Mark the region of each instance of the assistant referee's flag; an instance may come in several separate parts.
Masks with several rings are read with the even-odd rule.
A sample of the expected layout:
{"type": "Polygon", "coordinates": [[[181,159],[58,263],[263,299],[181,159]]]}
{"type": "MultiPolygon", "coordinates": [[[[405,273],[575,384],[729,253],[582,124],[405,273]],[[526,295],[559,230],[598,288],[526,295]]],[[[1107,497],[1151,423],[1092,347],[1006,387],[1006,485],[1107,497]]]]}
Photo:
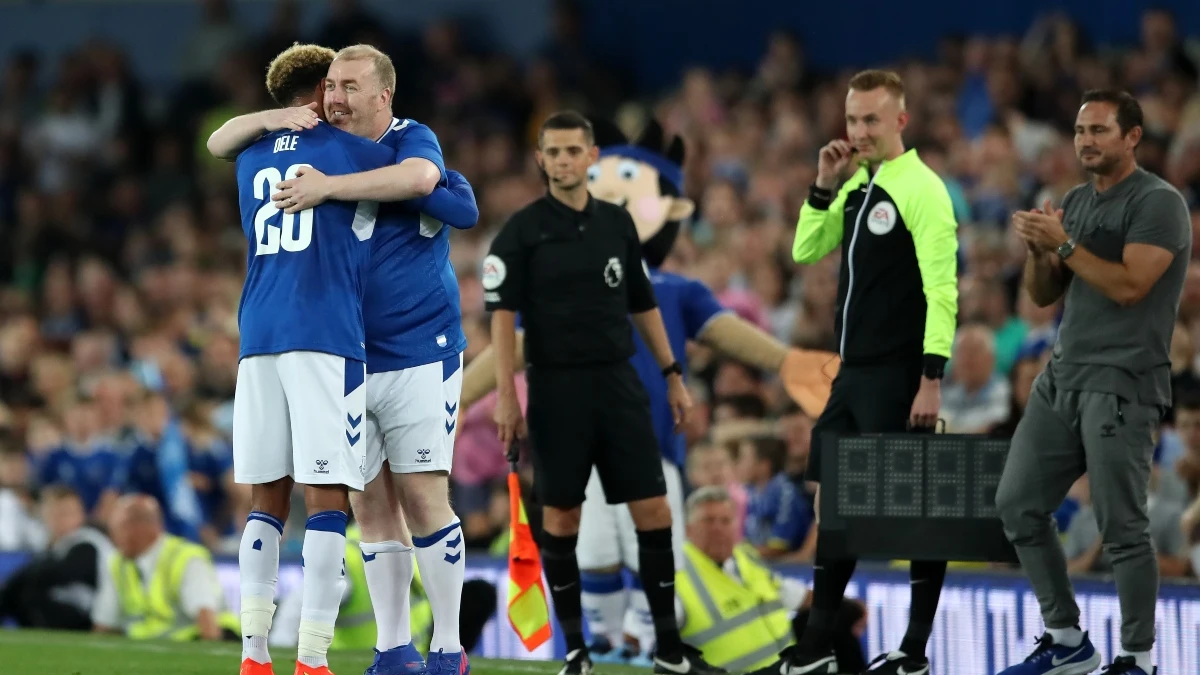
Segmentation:
{"type": "Polygon", "coordinates": [[[510,523],[508,616],[511,624],[527,650],[532,651],[547,641],[552,634],[547,598],[542,582],[542,573],[539,551],[528,522],[522,500],[516,461],[519,451],[515,441],[508,453],[510,468],[508,483],[510,502],[510,523]]]}

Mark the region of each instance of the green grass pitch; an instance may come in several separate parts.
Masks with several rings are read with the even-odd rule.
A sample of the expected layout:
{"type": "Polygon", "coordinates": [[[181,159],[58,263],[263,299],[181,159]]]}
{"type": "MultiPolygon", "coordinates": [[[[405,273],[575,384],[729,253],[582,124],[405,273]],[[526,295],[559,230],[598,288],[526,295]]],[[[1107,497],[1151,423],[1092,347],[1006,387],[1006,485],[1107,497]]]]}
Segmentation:
{"type": "MultiPolygon", "coordinates": [[[[0,630],[0,672],[4,675],[236,675],[239,667],[240,645],[233,643],[179,643],[152,641],[137,642],[117,637],[77,633],[0,630]]],[[[555,675],[562,665],[557,662],[481,659],[471,659],[472,675],[514,675],[520,673],[535,675],[555,675]]],[[[331,668],[335,675],[361,675],[373,656],[368,652],[331,652],[331,668]]],[[[295,656],[294,650],[272,649],[276,675],[292,675],[295,656]]],[[[646,675],[650,669],[602,664],[597,669],[598,675],[646,675]]]]}

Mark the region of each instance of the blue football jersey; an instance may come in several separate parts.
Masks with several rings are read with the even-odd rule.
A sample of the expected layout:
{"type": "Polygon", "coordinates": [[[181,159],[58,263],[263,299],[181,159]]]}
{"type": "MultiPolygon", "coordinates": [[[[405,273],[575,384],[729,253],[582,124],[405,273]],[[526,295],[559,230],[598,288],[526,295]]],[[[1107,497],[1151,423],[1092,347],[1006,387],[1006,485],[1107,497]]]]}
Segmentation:
{"type": "Polygon", "coordinates": [[[769,546],[780,551],[795,551],[802,547],[815,520],[815,512],[812,496],[798,488],[788,476],[778,473],[764,487],[747,486],[748,492],[747,510],[744,525],[746,541],[756,546],[769,546]]]}
{"type": "MultiPolygon", "coordinates": [[[[363,310],[366,338],[367,372],[372,373],[400,370],[445,360],[462,352],[467,344],[462,328],[459,288],[455,272],[450,262],[449,227],[430,217],[396,203],[381,205],[378,227],[375,231],[363,310]]],[[[394,119],[392,125],[377,142],[390,150],[394,164],[409,158],[425,158],[439,167],[444,185],[446,175],[443,156],[436,136],[427,126],[408,119],[394,119]]]]}
{"type": "Polygon", "coordinates": [[[88,513],[97,505],[105,489],[110,486],[119,464],[119,458],[111,448],[102,445],[88,448],[81,448],[68,443],[46,455],[38,468],[38,478],[41,485],[64,484],[70,486],[76,491],[88,513]]]}
{"type": "Polygon", "coordinates": [[[391,164],[394,154],[376,144],[324,124],[301,132],[284,131],[272,132],[243,151],[237,159],[237,177],[243,229],[249,241],[247,273],[239,309],[240,357],[301,350],[327,353],[357,360],[365,360],[365,338],[362,314],[362,300],[378,206],[375,202],[329,202],[294,215],[277,210],[270,199],[276,183],[295,177],[300,167],[311,166],[330,176],[367,171],[391,164]]]}
{"type": "MultiPolygon", "coordinates": [[[[680,364],[687,370],[686,341],[696,339],[710,319],[725,311],[708,288],[700,282],[667,272],[652,270],[649,274],[673,353],[680,364]]],[[[673,415],[667,396],[666,380],[661,373],[661,368],[636,329],[634,335],[636,351],[631,360],[648,394],[654,429],[663,457],[682,468],[685,462],[686,446],[683,435],[675,432],[673,415]]]]}

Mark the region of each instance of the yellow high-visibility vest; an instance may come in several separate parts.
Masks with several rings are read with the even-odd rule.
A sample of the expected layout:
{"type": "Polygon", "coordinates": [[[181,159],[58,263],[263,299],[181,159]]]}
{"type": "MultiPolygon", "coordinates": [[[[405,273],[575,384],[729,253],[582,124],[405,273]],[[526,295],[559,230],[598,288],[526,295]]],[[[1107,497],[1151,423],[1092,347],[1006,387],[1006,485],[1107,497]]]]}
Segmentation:
{"type": "MultiPolygon", "coordinates": [[[[211,555],[202,546],[172,535],[165,535],[153,574],[144,585],[135,561],[115,555],[110,562],[110,571],[115,583],[118,600],[122,613],[133,618],[133,622],[126,630],[127,636],[133,639],[148,639],[163,638],[179,641],[196,640],[199,636],[199,630],[194,621],[185,616],[180,605],[180,587],[186,567],[192,560],[201,559],[211,565],[211,555]]],[[[229,612],[221,612],[217,616],[219,626],[240,634],[240,623],[238,617],[229,612]]]]}
{"type": "Polygon", "coordinates": [[[747,672],[768,666],[778,658],[778,653],[793,643],[792,626],[788,611],[781,603],[778,582],[756,552],[745,544],[736,545],[733,554],[742,583],[730,577],[718,564],[688,541],[684,546],[685,556],[684,568],[676,572],[676,593],[683,605],[686,614],[681,636],[685,642],[701,650],[707,661],[730,672],[747,672]]]}

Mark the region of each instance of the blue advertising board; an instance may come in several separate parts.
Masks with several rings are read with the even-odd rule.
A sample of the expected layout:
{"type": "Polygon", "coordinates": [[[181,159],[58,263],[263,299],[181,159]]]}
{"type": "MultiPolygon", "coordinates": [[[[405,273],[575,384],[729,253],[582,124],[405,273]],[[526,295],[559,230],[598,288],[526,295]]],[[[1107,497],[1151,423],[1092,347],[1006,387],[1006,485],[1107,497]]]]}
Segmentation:
{"type": "MultiPolygon", "coordinates": [[[[1017,574],[994,572],[962,572],[953,570],[948,574],[928,653],[935,675],[991,675],[1024,659],[1043,629],[1035,598],[1026,580],[1017,574]]],[[[1158,602],[1156,657],[1160,675],[1200,674],[1200,584],[1163,583],[1158,602]]],[[[907,570],[862,565],[848,588],[848,595],[864,600],[870,614],[863,641],[868,657],[897,647],[906,629],[909,606],[909,582],[907,570]]],[[[487,625],[476,654],[481,657],[561,659],[566,651],[557,630],[555,639],[531,653],[524,648],[504,617],[507,587],[505,561],[478,557],[470,558],[466,577],[490,580],[497,588],[499,612],[487,625]]],[[[1120,614],[1114,586],[1108,581],[1079,579],[1074,582],[1082,614],[1082,627],[1088,631],[1107,662],[1119,647],[1120,614]]],[[[238,608],[238,574],[235,560],[219,560],[218,571],[230,608],[238,608]]],[[[288,562],[281,570],[278,589],[282,595],[299,588],[302,571],[298,563],[288,562]]],[[[22,554],[0,554],[0,579],[4,578],[26,559],[22,554]]],[[[802,566],[781,569],[786,575],[809,580],[811,572],[802,566]]]]}

